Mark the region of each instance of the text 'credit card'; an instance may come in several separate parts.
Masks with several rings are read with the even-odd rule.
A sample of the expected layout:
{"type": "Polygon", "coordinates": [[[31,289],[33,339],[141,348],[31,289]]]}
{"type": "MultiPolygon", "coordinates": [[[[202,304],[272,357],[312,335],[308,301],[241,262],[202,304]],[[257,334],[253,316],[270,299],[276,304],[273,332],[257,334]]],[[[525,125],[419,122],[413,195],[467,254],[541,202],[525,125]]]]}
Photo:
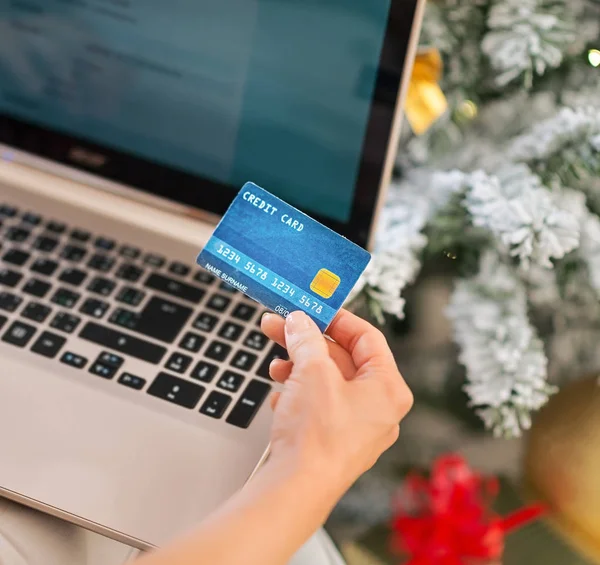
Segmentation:
{"type": "Polygon", "coordinates": [[[253,183],[246,183],[236,197],[197,259],[199,265],[271,310],[285,317],[291,312],[301,310],[307,313],[323,332],[333,319],[370,261],[370,253],[253,183]]]}

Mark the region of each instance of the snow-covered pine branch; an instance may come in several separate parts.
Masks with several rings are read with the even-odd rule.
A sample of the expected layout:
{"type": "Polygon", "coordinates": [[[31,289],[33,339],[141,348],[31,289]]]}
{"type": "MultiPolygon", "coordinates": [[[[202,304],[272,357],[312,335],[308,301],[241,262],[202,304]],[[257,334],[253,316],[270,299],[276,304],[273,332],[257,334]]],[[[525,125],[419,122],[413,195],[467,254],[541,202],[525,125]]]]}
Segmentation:
{"type": "Polygon", "coordinates": [[[551,259],[560,259],[579,245],[580,229],[576,217],[568,211],[560,209],[553,200],[551,192],[542,186],[540,179],[530,171],[526,164],[506,165],[494,175],[488,175],[478,170],[471,175],[465,198],[465,205],[471,216],[474,225],[489,230],[497,240],[500,246],[505,248],[510,255],[518,257],[524,267],[532,263],[548,268],[552,266],[551,259]]]}
{"type": "Polygon", "coordinates": [[[488,32],[482,42],[482,48],[497,73],[495,81],[499,87],[504,87],[519,77],[523,77],[527,86],[531,85],[534,75],[542,75],[550,68],[557,68],[562,63],[564,54],[576,37],[575,27],[572,15],[572,2],[580,2],[580,0],[496,0],[492,5],[488,18],[488,32]]]}
{"type": "Polygon", "coordinates": [[[482,257],[479,274],[473,278],[458,280],[446,313],[453,324],[455,340],[460,348],[459,360],[466,368],[467,383],[465,390],[477,412],[487,426],[496,436],[515,437],[530,426],[530,412],[540,408],[554,390],[547,382],[547,362],[542,343],[528,320],[525,288],[511,268],[501,262],[496,254],[490,251],[482,257]]]}
{"type": "Polygon", "coordinates": [[[526,163],[549,184],[557,187],[568,186],[573,182],[596,176],[600,171],[600,106],[596,105],[576,108],[566,107],[562,108],[552,117],[536,124],[523,134],[514,139],[510,144],[507,151],[508,158],[513,161],[526,163]]]}

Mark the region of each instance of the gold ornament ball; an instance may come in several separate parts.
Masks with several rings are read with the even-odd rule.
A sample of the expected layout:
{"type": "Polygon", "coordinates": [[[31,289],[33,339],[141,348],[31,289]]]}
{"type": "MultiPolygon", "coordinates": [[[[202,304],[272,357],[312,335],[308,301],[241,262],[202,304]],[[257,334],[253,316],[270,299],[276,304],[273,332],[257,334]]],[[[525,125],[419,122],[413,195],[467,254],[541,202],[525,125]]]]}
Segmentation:
{"type": "Polygon", "coordinates": [[[551,510],[549,521],[565,539],[587,556],[600,564],[600,381],[598,375],[573,382],[561,389],[535,417],[528,439],[525,460],[525,473],[526,485],[531,495],[548,503],[551,510]]]}

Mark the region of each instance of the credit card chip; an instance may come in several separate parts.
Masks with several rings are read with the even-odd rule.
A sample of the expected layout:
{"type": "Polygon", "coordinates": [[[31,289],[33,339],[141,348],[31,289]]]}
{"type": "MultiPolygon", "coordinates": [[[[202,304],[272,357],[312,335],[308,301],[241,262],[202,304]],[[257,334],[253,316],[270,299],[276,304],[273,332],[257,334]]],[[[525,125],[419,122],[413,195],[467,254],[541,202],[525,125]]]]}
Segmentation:
{"type": "Polygon", "coordinates": [[[318,271],[310,285],[311,290],[318,295],[324,298],[331,298],[339,285],[341,280],[339,276],[332,272],[324,268],[323,268],[318,271]]]}

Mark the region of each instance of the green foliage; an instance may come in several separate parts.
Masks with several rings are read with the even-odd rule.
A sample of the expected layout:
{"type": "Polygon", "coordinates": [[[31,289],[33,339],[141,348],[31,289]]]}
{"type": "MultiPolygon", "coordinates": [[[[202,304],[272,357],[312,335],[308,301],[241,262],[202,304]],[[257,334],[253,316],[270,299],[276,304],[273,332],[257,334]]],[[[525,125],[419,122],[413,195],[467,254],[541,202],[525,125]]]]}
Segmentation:
{"type": "Polygon", "coordinates": [[[424,252],[424,261],[438,261],[442,258],[452,262],[452,267],[455,273],[460,276],[467,276],[477,273],[480,253],[489,241],[489,234],[483,230],[472,225],[471,217],[464,205],[464,193],[460,193],[453,196],[448,204],[433,217],[425,229],[425,233],[428,239],[428,244],[424,252]]]}
{"type": "MultiPolygon", "coordinates": [[[[600,175],[600,152],[589,143],[583,142],[578,144],[570,143],[559,152],[551,155],[546,159],[537,159],[531,162],[531,167],[542,179],[545,184],[550,187],[563,186],[576,187],[587,193],[591,182],[600,175]]],[[[600,209],[600,195],[596,195],[593,191],[589,191],[589,195],[592,200],[592,205],[597,214],[600,209]]]]}

